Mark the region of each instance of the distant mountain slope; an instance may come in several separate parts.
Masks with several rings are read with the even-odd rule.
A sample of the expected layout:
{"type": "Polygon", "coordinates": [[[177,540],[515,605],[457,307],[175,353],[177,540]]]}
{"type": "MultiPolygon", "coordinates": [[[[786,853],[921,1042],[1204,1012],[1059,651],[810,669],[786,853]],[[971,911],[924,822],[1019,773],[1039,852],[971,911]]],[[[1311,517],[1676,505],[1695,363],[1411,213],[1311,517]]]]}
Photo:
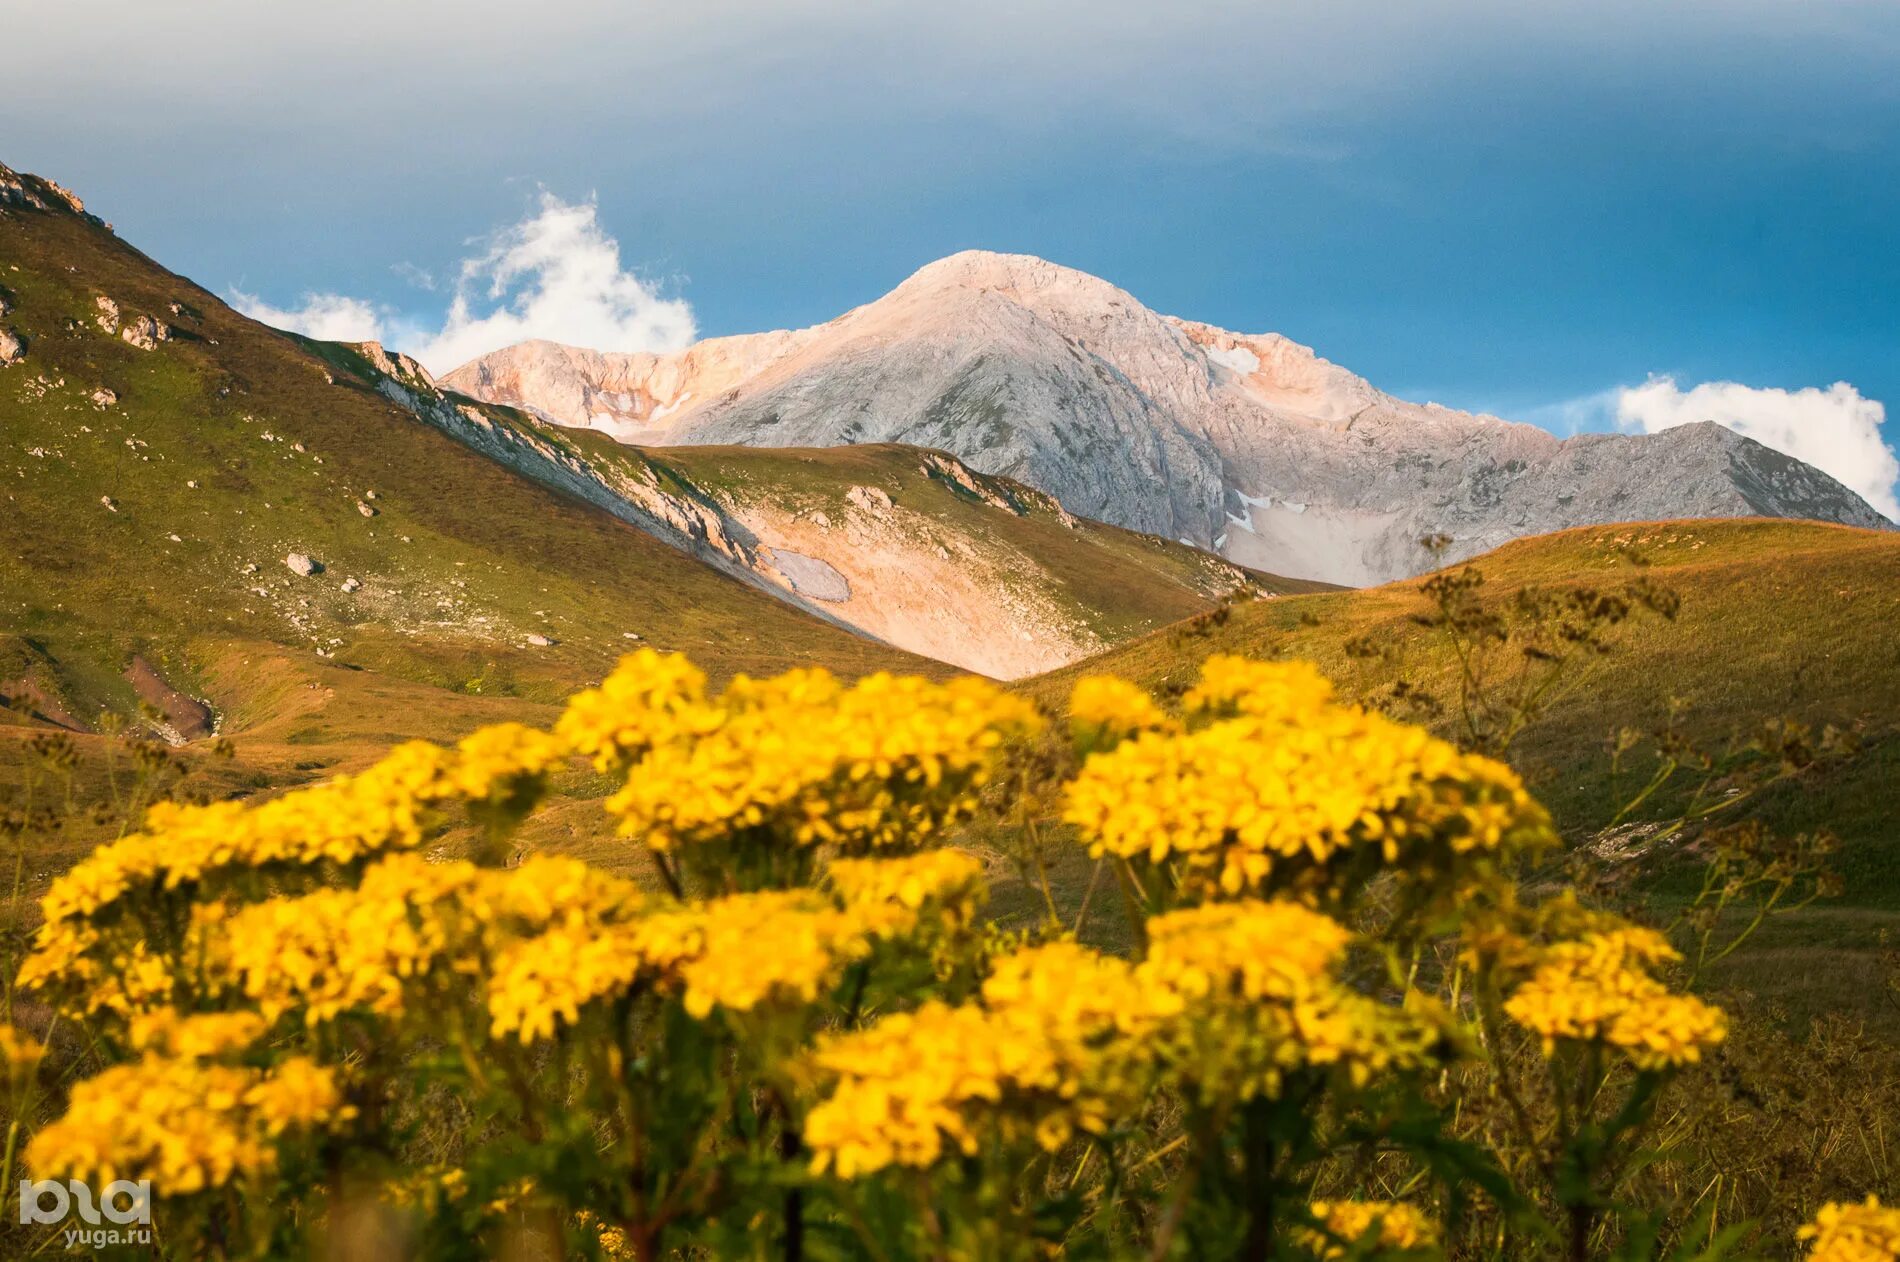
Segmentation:
{"type": "Polygon", "coordinates": [[[982,471],[1009,476],[1053,494],[1072,512],[1213,549],[1235,562],[1276,573],[1358,585],[1409,575],[1520,537],[1593,522],[1692,517],[1798,516],[1872,527],[1884,523],[1859,497],[1819,471],[1714,425],[1689,426],[1652,436],[1588,435],[1562,441],[1534,427],[1397,399],[1279,335],[1245,336],[1156,314],[1105,281],[1031,257],[965,252],[925,267],[883,298],[815,328],[707,341],[674,356],[612,355],[532,342],[487,355],[449,374],[445,384],[481,398],[522,405],[564,424],[592,426],[627,442],[807,446],[896,441],[946,450],[982,471]],[[1419,544],[1434,534],[1451,538],[1437,555],[1419,544]]]}
{"type": "Polygon", "coordinates": [[[828,620],[915,652],[995,677],[1012,678],[1054,668],[1128,637],[1232,599],[1308,590],[1316,584],[1253,573],[1178,543],[1075,517],[1045,493],[973,471],[948,454],[895,445],[813,449],[630,447],[585,429],[563,427],[510,407],[480,404],[439,388],[417,364],[368,345],[325,350],[339,370],[357,375],[414,413],[506,466],[605,508],[720,569],[828,620]]]}
{"type": "Polygon", "coordinates": [[[417,364],[378,348],[308,341],[257,324],[120,241],[63,188],[0,168],[0,441],[0,694],[62,723],[86,723],[103,707],[126,712],[142,702],[180,709],[175,734],[197,735],[190,704],[213,672],[200,641],[277,645],[430,683],[550,696],[598,676],[618,654],[643,643],[689,651],[718,674],[821,663],[843,672],[926,666],[909,654],[1008,678],[1048,669],[1232,598],[1302,589],[1170,542],[1071,517],[1042,492],[973,472],[946,454],[895,447],[839,452],[668,449],[662,457],[440,389],[417,364]]]}
{"type": "MultiPolygon", "coordinates": [[[[177,692],[210,699],[220,718],[249,704],[211,691],[245,656],[285,648],[327,671],[339,663],[460,690],[552,698],[601,675],[618,655],[642,643],[687,650],[716,673],[769,672],[814,662],[851,674],[883,668],[933,669],[932,664],[820,620],[571,495],[555,493],[410,416],[363,376],[339,370],[341,351],[267,330],[123,243],[53,185],[0,168],[0,321],[16,348],[0,371],[0,694],[39,714],[90,723],[102,707],[127,714],[142,700],[136,658],[177,692]],[[286,562],[295,553],[322,567],[302,574],[286,562]]],[[[421,718],[395,710],[385,718],[392,738],[421,718]]]]}

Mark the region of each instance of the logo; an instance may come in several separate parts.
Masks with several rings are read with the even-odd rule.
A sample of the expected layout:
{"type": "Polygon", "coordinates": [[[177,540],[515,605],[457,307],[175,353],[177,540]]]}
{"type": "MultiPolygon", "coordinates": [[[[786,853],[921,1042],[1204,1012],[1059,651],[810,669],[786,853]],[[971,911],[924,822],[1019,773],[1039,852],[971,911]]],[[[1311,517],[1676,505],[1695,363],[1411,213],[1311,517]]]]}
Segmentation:
{"type": "Polygon", "coordinates": [[[75,1213],[83,1226],[68,1227],[63,1235],[68,1249],[84,1246],[95,1248],[152,1243],[150,1179],[137,1181],[117,1180],[108,1183],[96,1198],[90,1184],[77,1180],[22,1180],[19,1187],[20,1221],[21,1225],[55,1225],[65,1222],[75,1213]]]}

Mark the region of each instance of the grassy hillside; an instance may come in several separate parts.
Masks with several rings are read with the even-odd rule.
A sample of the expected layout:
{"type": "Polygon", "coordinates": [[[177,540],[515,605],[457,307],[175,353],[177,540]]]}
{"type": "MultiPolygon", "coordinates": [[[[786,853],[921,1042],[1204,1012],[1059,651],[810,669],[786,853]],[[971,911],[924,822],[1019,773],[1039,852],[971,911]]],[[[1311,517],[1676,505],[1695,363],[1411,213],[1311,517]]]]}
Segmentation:
{"type": "MultiPolygon", "coordinates": [[[[1524,731],[1510,753],[1571,838],[1584,839],[1606,825],[1655,767],[1653,747],[1645,743],[1615,760],[1610,741],[1621,728],[1660,729],[1679,706],[1684,731],[1704,747],[1723,748],[1777,715],[1852,732],[1859,749],[1770,791],[1744,809],[1786,834],[1830,828],[1842,841],[1835,863],[1847,881],[1846,894],[1771,924],[1751,946],[1724,966],[1723,978],[1810,1011],[1837,1005],[1900,1019],[1900,1011],[1883,1012],[1877,966],[1882,933],[1900,933],[1900,679],[1900,534],[1786,521],[1742,520],[1592,527],[1516,542],[1475,561],[1486,602],[1501,607],[1526,588],[1617,590],[1640,575],[1680,596],[1677,617],[1635,616],[1608,632],[1608,652],[1579,654],[1547,711],[1524,731]]],[[[1286,597],[1236,606],[1227,617],[1181,624],[1035,682],[1038,695],[1055,702],[1081,673],[1121,672],[1163,693],[1187,685],[1206,656],[1217,652],[1315,660],[1350,694],[1377,699],[1401,676],[1444,697],[1453,697],[1456,665],[1442,632],[1419,624],[1432,606],[1415,580],[1375,589],[1286,597]]],[[[1652,891],[1665,904],[1681,893],[1665,874],[1652,891]]]]}
{"type": "Polygon", "coordinates": [[[1052,498],[1010,480],[969,473],[946,456],[897,445],[874,444],[824,449],[773,449],[752,447],[660,448],[642,452],[643,460],[730,505],[765,503],[836,516],[849,510],[847,496],[858,485],[887,490],[898,503],[931,519],[942,538],[959,537],[1012,554],[1019,580],[1048,593],[1106,641],[1113,643],[1210,609],[1218,599],[1243,591],[1277,594],[1331,589],[1330,585],[1252,573],[1239,585],[1243,572],[1201,550],[1064,513],[1052,498]],[[932,459],[970,479],[966,485],[940,472],[932,459]]]}
{"type": "MultiPolygon", "coordinates": [[[[180,690],[203,694],[233,644],[267,644],[297,650],[301,660],[364,667],[432,686],[550,698],[599,673],[634,640],[691,651],[719,673],[820,662],[848,672],[918,662],[813,619],[710,569],[614,517],[533,484],[431,429],[290,338],[247,320],[78,214],[13,207],[0,212],[0,294],[13,310],[4,322],[27,340],[26,359],[0,372],[0,627],[65,711],[81,717],[137,704],[123,671],[138,654],[180,690]],[[171,338],[143,351],[100,326],[100,296],[117,304],[121,327],[146,314],[170,326],[171,338]],[[284,564],[291,551],[315,557],[323,571],[301,578],[284,564]]],[[[242,697],[213,699],[241,711],[242,697]]]]}
{"type": "Polygon", "coordinates": [[[1328,586],[1256,574],[1186,545],[1075,518],[1051,497],[1013,481],[977,473],[945,453],[884,443],[838,448],[632,448],[591,430],[561,427],[517,408],[481,403],[444,389],[412,362],[389,358],[378,348],[311,343],[337,371],[383,391],[440,430],[522,474],[598,504],[721,570],[861,634],[972,671],[1010,679],[1040,673],[1242,595],[1324,589],[1328,586]]]}

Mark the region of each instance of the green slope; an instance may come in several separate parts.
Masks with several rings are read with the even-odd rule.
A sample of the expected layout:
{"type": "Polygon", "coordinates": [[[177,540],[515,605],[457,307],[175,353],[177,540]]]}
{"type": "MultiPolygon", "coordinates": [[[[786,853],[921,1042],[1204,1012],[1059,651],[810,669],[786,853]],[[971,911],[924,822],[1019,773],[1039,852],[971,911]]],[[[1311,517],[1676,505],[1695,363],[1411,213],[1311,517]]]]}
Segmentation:
{"type": "MultiPolygon", "coordinates": [[[[1830,828],[1842,841],[1835,863],[1846,880],[1845,894],[1778,921],[1725,966],[1721,977],[1808,1012],[1837,1006],[1893,1022],[1880,997],[1881,933],[1900,933],[1900,534],[1802,522],[1744,520],[1657,523],[1585,528],[1513,543],[1470,563],[1483,573],[1485,599],[1501,605],[1525,588],[1617,588],[1640,573],[1680,595],[1677,618],[1636,617],[1611,632],[1609,653],[1581,656],[1549,710],[1523,733],[1510,754],[1570,837],[1586,838],[1609,822],[1655,764],[1645,748],[1613,761],[1609,744],[1619,728],[1660,728],[1679,704],[1685,731],[1704,746],[1720,747],[1778,716],[1854,732],[1860,749],[1769,791],[1744,809],[1784,834],[1830,828]]],[[[1430,609],[1417,579],[1373,589],[1291,597],[1237,606],[1227,619],[1182,624],[1033,682],[1037,695],[1056,702],[1081,673],[1120,672],[1163,692],[1185,686],[1209,653],[1316,660],[1348,695],[1375,699],[1401,674],[1449,697],[1455,666],[1441,635],[1413,620],[1430,609]]],[[[1664,864],[1655,897],[1667,903],[1679,890],[1664,864]]]]}
{"type": "MultiPolygon", "coordinates": [[[[0,323],[26,339],[26,359],[0,372],[0,635],[69,715],[131,710],[138,698],[122,673],[138,654],[180,689],[203,696],[234,645],[280,645],[321,663],[365,667],[423,685],[551,698],[599,674],[635,640],[691,652],[716,672],[768,671],[816,661],[846,672],[922,663],[817,620],[712,570],[623,521],[524,479],[425,425],[297,340],[252,322],[63,205],[39,208],[0,206],[0,296],[13,309],[0,323]],[[171,338],[143,351],[98,326],[100,295],[117,303],[122,324],[147,314],[171,326],[171,338]],[[323,573],[299,578],[284,565],[293,550],[319,559],[323,573]],[[92,401],[102,388],[117,396],[108,406],[92,401]]],[[[244,709],[243,697],[211,698],[221,708],[244,709]]]]}
{"type": "Polygon", "coordinates": [[[890,444],[818,449],[730,447],[634,449],[595,431],[561,427],[517,408],[481,403],[440,387],[415,364],[374,347],[311,343],[338,373],[379,389],[443,432],[523,474],[588,499],[728,573],[867,636],[981,673],[1013,678],[1042,671],[1242,596],[1328,589],[1327,585],[1251,573],[1198,549],[1074,517],[1048,495],[1007,479],[977,473],[946,453],[890,444]]]}

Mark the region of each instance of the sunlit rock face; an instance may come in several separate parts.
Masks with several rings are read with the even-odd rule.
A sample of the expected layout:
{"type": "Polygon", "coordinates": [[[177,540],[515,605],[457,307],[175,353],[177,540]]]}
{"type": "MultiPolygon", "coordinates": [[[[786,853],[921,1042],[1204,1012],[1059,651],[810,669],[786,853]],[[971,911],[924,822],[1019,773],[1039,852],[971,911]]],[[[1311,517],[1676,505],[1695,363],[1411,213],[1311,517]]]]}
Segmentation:
{"type": "Polygon", "coordinates": [[[612,354],[533,341],[487,355],[449,374],[444,384],[485,400],[523,405],[565,425],[594,427],[630,443],[808,446],[894,441],[948,450],[981,472],[1006,475],[1051,493],[1071,512],[1194,544],[1271,573],[1359,585],[1406,577],[1520,537],[1582,524],[1686,517],[1793,516],[1872,527],[1886,524],[1861,498],[1822,472],[1709,423],[1646,436],[1588,434],[1563,441],[1532,426],[1396,398],[1279,334],[1245,335],[1157,314],[1106,281],[1032,257],[967,251],[926,266],[884,297],[815,328],[709,340],[672,355],[612,354]]]}

